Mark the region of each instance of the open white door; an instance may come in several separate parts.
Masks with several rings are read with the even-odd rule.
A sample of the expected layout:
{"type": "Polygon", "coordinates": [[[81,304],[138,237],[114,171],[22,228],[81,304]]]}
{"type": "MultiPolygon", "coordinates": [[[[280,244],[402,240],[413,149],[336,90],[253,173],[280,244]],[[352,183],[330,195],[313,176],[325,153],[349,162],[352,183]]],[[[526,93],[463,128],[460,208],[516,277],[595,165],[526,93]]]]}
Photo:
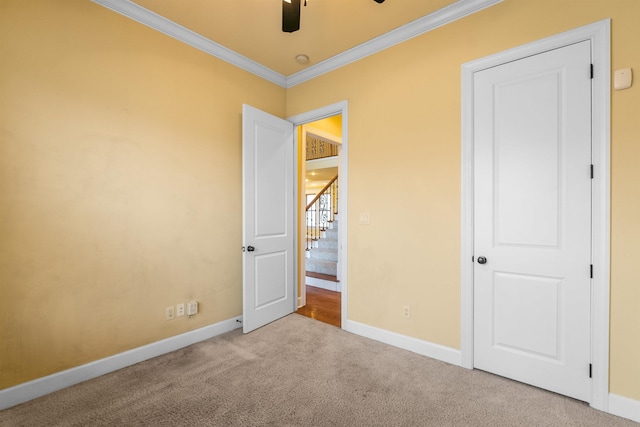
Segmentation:
{"type": "Polygon", "coordinates": [[[293,312],[295,308],[295,212],[294,181],[295,171],[293,133],[293,124],[247,105],[243,106],[243,332],[247,333],[293,312]]]}

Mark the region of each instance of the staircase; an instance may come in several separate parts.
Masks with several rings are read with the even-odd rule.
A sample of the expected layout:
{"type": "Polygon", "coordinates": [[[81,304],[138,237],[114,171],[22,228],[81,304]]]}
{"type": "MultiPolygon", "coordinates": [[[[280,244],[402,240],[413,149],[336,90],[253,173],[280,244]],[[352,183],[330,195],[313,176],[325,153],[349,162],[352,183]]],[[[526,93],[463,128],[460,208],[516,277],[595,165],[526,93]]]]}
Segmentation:
{"type": "Polygon", "coordinates": [[[319,239],[315,241],[313,247],[307,250],[306,267],[306,284],[317,287],[333,291],[341,291],[341,287],[338,278],[338,264],[339,254],[338,249],[339,245],[338,236],[338,221],[336,217],[319,239]]]}
{"type": "Polygon", "coordinates": [[[305,262],[306,270],[306,284],[334,291],[339,291],[338,268],[339,250],[337,204],[337,175],[314,199],[306,208],[307,233],[306,258],[305,262]]]}

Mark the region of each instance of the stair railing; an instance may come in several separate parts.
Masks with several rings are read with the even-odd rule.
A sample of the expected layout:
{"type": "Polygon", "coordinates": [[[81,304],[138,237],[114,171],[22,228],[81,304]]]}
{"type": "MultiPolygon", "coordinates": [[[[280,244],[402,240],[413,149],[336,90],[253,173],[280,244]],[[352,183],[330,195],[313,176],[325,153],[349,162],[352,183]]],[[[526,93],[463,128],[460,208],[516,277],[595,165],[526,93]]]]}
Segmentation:
{"type": "Polygon", "coordinates": [[[314,198],[306,207],[306,258],[310,257],[309,252],[313,247],[318,247],[318,240],[325,235],[326,230],[333,227],[333,222],[338,212],[338,175],[336,175],[314,198]]]}

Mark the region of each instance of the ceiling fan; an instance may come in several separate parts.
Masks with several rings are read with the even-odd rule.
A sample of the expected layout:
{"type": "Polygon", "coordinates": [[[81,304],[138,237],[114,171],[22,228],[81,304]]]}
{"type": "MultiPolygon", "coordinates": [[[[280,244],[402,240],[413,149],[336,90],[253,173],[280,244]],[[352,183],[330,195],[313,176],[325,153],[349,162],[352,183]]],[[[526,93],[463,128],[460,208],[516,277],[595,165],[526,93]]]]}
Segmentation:
{"type": "MultiPolygon", "coordinates": [[[[301,0],[283,0],[282,27],[282,31],[291,33],[296,31],[300,29],[300,18],[301,0]]],[[[382,3],[386,0],[373,0],[377,3],[382,3]]],[[[305,7],[307,4],[307,0],[303,0],[305,7]]]]}

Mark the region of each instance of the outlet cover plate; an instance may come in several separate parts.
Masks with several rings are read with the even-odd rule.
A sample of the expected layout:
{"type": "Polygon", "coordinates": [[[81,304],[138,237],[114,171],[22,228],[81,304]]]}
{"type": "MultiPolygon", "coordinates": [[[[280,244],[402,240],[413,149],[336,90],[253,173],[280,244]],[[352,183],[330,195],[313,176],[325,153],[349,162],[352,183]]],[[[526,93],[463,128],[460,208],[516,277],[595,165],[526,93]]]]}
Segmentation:
{"type": "Polygon", "coordinates": [[[411,318],[411,310],[410,305],[403,305],[403,317],[406,318],[411,318]]]}
{"type": "Polygon", "coordinates": [[[186,307],[187,315],[190,316],[194,315],[198,313],[198,302],[196,301],[191,301],[186,303],[186,307]]]}

